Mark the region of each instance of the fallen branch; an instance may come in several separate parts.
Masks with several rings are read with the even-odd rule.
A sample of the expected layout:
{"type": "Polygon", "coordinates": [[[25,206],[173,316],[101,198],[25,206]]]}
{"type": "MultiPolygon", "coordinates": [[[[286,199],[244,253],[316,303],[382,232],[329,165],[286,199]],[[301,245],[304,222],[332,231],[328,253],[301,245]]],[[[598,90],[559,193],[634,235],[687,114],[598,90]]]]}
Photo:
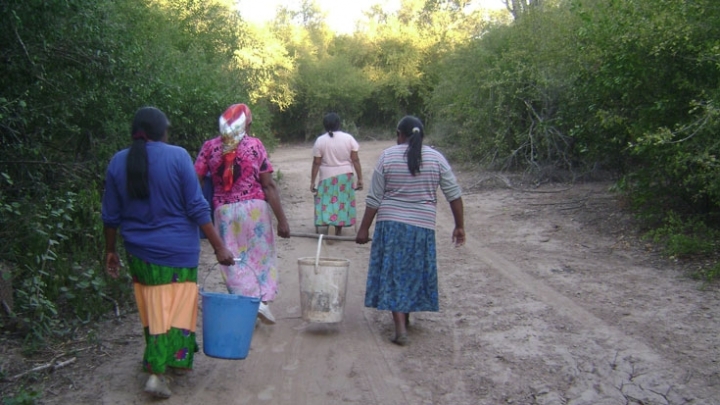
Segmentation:
{"type": "Polygon", "coordinates": [[[67,366],[67,365],[75,363],[77,359],[76,356],[65,361],[58,363],[54,366],[53,367],[53,371],[54,371],[67,366]]]}
{"type": "Polygon", "coordinates": [[[55,364],[56,359],[54,359],[50,362],[15,375],[7,379],[9,381],[13,381],[18,379],[26,375],[33,373],[50,369],[53,371],[67,366],[76,362],[76,357],[73,357],[65,361],[56,363],[55,364]]]}

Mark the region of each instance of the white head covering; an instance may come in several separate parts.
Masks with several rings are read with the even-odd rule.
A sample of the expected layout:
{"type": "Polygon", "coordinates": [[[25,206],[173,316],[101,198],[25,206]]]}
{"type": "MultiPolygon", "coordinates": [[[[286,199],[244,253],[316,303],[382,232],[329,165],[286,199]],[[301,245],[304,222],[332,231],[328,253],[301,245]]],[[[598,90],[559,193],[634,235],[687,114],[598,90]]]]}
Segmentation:
{"type": "Polygon", "coordinates": [[[219,118],[219,129],[224,143],[223,153],[228,153],[235,150],[242,139],[246,134],[247,127],[252,121],[252,115],[249,108],[244,104],[233,104],[219,118]]]}

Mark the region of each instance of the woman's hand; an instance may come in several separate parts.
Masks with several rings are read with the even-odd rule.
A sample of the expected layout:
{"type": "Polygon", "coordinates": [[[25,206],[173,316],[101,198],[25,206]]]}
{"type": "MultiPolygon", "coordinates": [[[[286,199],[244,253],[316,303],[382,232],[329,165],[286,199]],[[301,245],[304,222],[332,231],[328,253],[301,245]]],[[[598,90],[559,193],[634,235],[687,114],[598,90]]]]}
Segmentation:
{"type": "Polygon", "coordinates": [[[215,251],[216,258],[219,263],[223,265],[229,266],[234,264],[234,257],[232,253],[228,248],[223,245],[215,251]]]}
{"type": "Polygon", "coordinates": [[[289,238],[290,236],[290,232],[289,225],[287,221],[278,221],[277,231],[277,235],[280,237],[285,238],[289,238]]]}
{"type": "Polygon", "coordinates": [[[107,252],[106,255],[106,271],[113,279],[117,279],[119,275],[119,269],[121,265],[119,257],[116,252],[107,252]]]}
{"type": "Polygon", "coordinates": [[[453,232],[452,237],[452,239],[456,246],[463,246],[465,242],[465,235],[464,228],[460,228],[456,227],[453,232]]]}
{"type": "Polygon", "coordinates": [[[359,244],[364,244],[368,243],[369,239],[369,230],[361,227],[358,231],[356,235],[356,243],[359,244]]]}
{"type": "Polygon", "coordinates": [[[363,182],[362,180],[358,180],[356,185],[355,190],[362,190],[363,188],[363,182]]]}

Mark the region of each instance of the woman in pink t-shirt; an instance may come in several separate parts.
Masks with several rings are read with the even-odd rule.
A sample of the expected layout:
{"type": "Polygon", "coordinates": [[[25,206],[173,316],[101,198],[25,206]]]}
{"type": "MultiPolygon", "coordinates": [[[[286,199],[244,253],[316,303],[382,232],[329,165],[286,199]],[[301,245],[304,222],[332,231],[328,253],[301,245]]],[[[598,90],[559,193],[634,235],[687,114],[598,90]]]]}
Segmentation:
{"type": "Polygon", "coordinates": [[[358,154],[359,146],[353,135],[340,131],[340,117],[335,113],[329,113],[324,117],[323,122],[326,133],[318,137],[313,148],[313,161],[311,173],[311,190],[315,195],[315,225],[317,229],[323,226],[335,226],[335,235],[341,235],[342,228],[346,226],[354,226],[356,222],[356,213],[355,190],[360,190],[363,186],[361,166],[358,154]],[[357,184],[354,179],[353,168],[357,177],[357,184]],[[319,173],[319,183],[315,182],[319,173]]]}
{"type": "Polygon", "coordinates": [[[264,146],[260,140],[249,135],[252,118],[249,108],[244,104],[236,104],[229,107],[219,118],[220,135],[204,143],[195,162],[195,171],[201,183],[207,174],[211,174],[213,186],[213,200],[215,228],[227,246],[239,260],[234,266],[221,266],[229,293],[262,298],[258,315],[263,322],[273,324],[275,320],[267,304],[274,299],[277,293],[277,257],[273,232],[272,213],[277,219],[277,235],[287,239],[290,235],[289,226],[281,205],[278,189],[272,178],[273,169],[264,146]]]}

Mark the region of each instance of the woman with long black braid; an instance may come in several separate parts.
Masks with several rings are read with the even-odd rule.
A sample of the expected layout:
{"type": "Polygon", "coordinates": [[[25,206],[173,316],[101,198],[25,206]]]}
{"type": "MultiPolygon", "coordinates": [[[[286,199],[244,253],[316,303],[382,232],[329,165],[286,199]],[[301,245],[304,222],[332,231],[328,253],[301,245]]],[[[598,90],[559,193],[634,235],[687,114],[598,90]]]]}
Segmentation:
{"type": "Polygon", "coordinates": [[[424,130],[422,122],[414,116],[406,116],[397,125],[397,145],[383,151],[375,167],[366,201],[366,208],[355,242],[362,244],[369,242],[369,229],[373,221],[377,217],[370,257],[364,306],[391,311],[396,333],[390,338],[393,343],[403,346],[409,342],[406,328],[411,312],[426,311],[437,312],[439,308],[435,232],[437,192],[439,186],[449,203],[456,223],[451,238],[456,245],[463,245],[465,241],[463,206],[460,188],[449,164],[442,154],[434,149],[423,145],[424,130]]]}
{"type": "Polygon", "coordinates": [[[143,107],[136,112],[131,129],[132,145],[114,155],[107,169],[105,190],[102,202],[102,215],[106,244],[106,270],[112,278],[119,276],[120,260],[116,250],[117,232],[121,232],[128,261],[128,271],[132,277],[139,315],[144,331],[146,345],[143,360],[143,367],[150,374],[144,390],[155,397],[168,398],[172,393],[164,374],[172,370],[179,375],[192,369],[194,354],[197,347],[195,336],[198,303],[197,270],[200,255],[199,226],[204,232],[215,251],[217,261],[228,266],[234,263],[234,258],[216,232],[210,218],[210,207],[203,195],[195,174],[191,157],[185,149],[167,144],[169,122],[164,112],[152,107],[143,107]]]}

